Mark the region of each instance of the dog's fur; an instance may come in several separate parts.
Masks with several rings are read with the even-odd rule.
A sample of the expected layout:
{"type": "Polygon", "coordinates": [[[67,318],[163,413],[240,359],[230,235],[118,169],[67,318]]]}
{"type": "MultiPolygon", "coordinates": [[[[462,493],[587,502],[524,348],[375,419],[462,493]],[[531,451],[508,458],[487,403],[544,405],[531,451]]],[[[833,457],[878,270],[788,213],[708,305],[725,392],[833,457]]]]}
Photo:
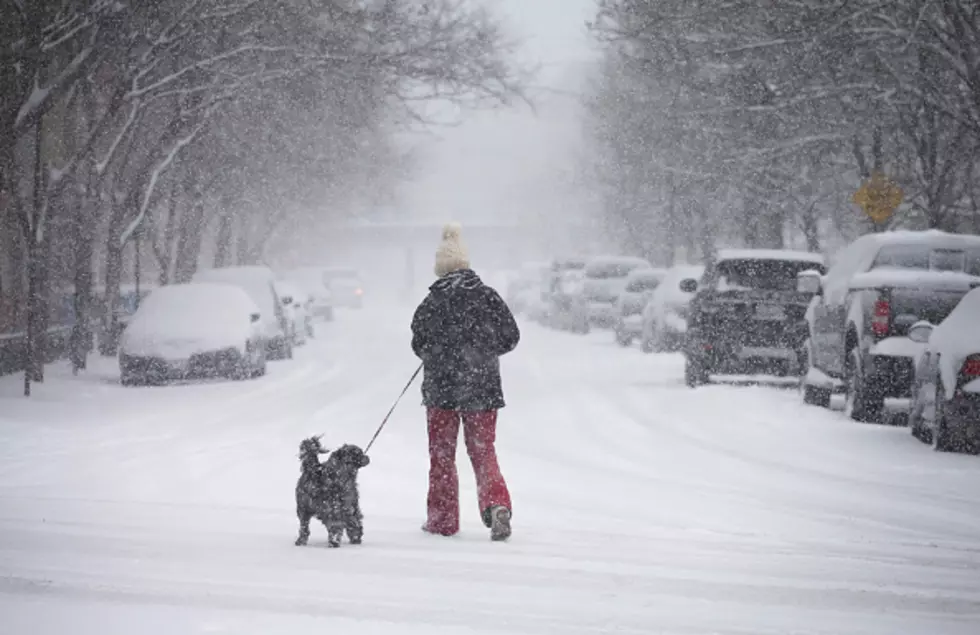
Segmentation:
{"type": "Polygon", "coordinates": [[[332,452],[325,462],[320,462],[319,455],[331,452],[322,446],[319,437],[311,437],[300,444],[301,473],[296,486],[296,510],[300,525],[298,537],[295,544],[299,546],[307,544],[310,533],[309,522],[314,517],[324,524],[328,532],[328,547],[339,547],[345,530],[351,544],[360,544],[363,537],[363,526],[356,478],[359,469],[368,465],[371,459],[358,446],[347,444],[332,452]]]}

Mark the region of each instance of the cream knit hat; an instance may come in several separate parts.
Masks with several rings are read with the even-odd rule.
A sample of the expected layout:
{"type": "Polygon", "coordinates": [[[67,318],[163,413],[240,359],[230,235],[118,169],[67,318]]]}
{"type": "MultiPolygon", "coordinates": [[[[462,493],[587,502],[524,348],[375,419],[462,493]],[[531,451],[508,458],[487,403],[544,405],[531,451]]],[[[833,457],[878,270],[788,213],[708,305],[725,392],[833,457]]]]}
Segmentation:
{"type": "Polygon", "coordinates": [[[442,277],[454,271],[470,268],[469,256],[460,236],[461,228],[460,224],[453,222],[445,225],[443,229],[442,240],[436,252],[434,271],[438,277],[442,277]]]}

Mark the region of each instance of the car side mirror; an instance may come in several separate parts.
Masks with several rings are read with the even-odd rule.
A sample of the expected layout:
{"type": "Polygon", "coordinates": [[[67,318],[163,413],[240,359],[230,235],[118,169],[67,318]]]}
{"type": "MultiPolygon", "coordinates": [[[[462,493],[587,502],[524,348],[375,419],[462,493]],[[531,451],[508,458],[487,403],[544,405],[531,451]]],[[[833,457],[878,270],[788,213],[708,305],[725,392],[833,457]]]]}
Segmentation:
{"type": "Polygon", "coordinates": [[[691,278],[682,280],[679,284],[679,288],[681,292],[688,293],[696,293],[698,286],[698,280],[691,278]]]}
{"type": "Polygon", "coordinates": [[[818,295],[822,295],[822,276],[818,271],[812,270],[808,270],[797,273],[797,292],[805,294],[818,295]]]}
{"type": "Polygon", "coordinates": [[[255,323],[259,322],[261,317],[259,313],[251,313],[250,316],[250,321],[251,323],[255,323]]]}
{"type": "Polygon", "coordinates": [[[909,339],[914,342],[924,344],[928,343],[931,337],[934,327],[930,322],[922,320],[914,324],[909,328],[908,335],[909,339]]]}

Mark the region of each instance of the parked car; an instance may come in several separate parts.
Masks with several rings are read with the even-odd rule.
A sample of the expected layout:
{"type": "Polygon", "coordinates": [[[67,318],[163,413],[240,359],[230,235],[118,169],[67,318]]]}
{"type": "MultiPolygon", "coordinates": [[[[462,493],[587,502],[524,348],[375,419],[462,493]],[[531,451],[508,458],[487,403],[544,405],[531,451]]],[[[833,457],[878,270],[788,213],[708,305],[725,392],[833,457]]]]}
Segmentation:
{"type": "Polygon", "coordinates": [[[980,287],[969,292],[938,326],[926,321],[919,321],[909,329],[909,338],[925,347],[916,364],[909,416],[909,427],[913,435],[924,442],[930,442],[937,451],[969,449],[975,452],[980,450],[980,287]]]}
{"type": "Polygon", "coordinates": [[[312,296],[299,285],[287,280],[278,279],[274,284],[287,320],[290,324],[290,332],[294,346],[301,346],[306,344],[307,338],[312,335],[312,317],[310,311],[312,303],[312,296]]]}
{"type": "Polygon", "coordinates": [[[634,269],[651,268],[650,263],[642,258],[617,256],[604,256],[590,259],[584,269],[585,278],[583,292],[586,318],[589,324],[601,328],[613,328],[619,320],[617,301],[626,284],[627,278],[634,269]]]}
{"type": "Polygon", "coordinates": [[[806,337],[805,311],[813,294],[797,290],[798,273],[813,270],[822,275],[826,269],[821,254],[794,251],[745,249],[741,250],[721,250],[706,268],[701,282],[693,278],[683,279],[679,285],[681,291],[695,294],[689,305],[688,329],[685,340],[685,382],[692,387],[707,383],[711,374],[736,374],[756,372],[786,376],[803,370],[803,348],[806,337]]]}
{"type": "Polygon", "coordinates": [[[267,357],[274,360],[291,359],[293,355],[292,330],[274,286],[275,276],[269,268],[262,266],[239,266],[198,271],[192,278],[193,282],[208,282],[238,286],[248,294],[259,308],[261,316],[261,324],[264,330],[267,357]]]}
{"type": "Polygon", "coordinates": [[[704,265],[678,265],[668,269],[660,284],[654,291],[650,300],[645,306],[642,314],[641,347],[644,352],[676,351],[681,349],[686,336],[688,308],[694,293],[686,293],[679,288],[680,282],[687,278],[700,280],[704,272],[704,265]]]}
{"type": "Polygon", "coordinates": [[[659,268],[641,268],[632,270],[628,275],[624,288],[617,301],[618,319],[614,328],[616,341],[622,346],[629,346],[633,340],[641,336],[643,329],[643,310],[652,297],[655,290],[661,283],[665,276],[667,270],[659,268]]]}
{"type": "Polygon", "coordinates": [[[329,289],[335,306],[340,306],[358,309],[363,307],[364,286],[359,271],[349,267],[324,267],[322,271],[323,280],[329,289]]]}
{"type": "Polygon", "coordinates": [[[265,343],[259,308],[244,290],[232,285],[205,283],[189,283],[160,287],[143,300],[121,337],[119,355],[120,378],[123,385],[157,384],[170,380],[221,377],[241,379],[263,375],[266,369],[265,343]]]}
{"type": "MultiPolygon", "coordinates": [[[[138,292],[135,284],[120,284],[118,295],[113,303],[111,320],[99,319],[99,326],[108,329],[100,333],[101,348],[111,354],[115,353],[122,334],[125,330],[129,321],[143,299],[156,288],[155,284],[141,284],[138,292]]],[[[92,288],[93,315],[103,315],[107,309],[106,302],[106,290],[104,286],[100,285],[92,288]]],[[[68,296],[68,304],[73,306],[73,296],[68,296]]]]}
{"type": "Polygon", "coordinates": [[[549,266],[546,262],[531,261],[523,263],[518,270],[511,273],[505,292],[504,298],[508,306],[515,315],[521,315],[534,308],[535,304],[540,304],[543,286],[549,266]]]}
{"type": "Polygon", "coordinates": [[[846,396],[846,413],[856,421],[876,421],[881,416],[886,398],[910,398],[915,360],[920,348],[907,338],[909,328],[922,319],[937,325],[945,319],[969,290],[980,283],[980,237],[950,234],[931,230],[887,232],[863,236],[844,249],[826,275],[807,273],[801,275],[800,284],[815,295],[807,312],[808,338],[806,349],[809,368],[802,386],[804,402],[829,407],[831,394],[841,383],[846,396]]]}
{"type": "Polygon", "coordinates": [[[549,294],[547,327],[583,334],[590,333],[590,327],[586,302],[584,296],[585,273],[583,269],[569,269],[559,273],[556,278],[552,280],[549,294]]]}
{"type": "Polygon", "coordinates": [[[312,295],[312,303],[309,311],[312,317],[322,318],[326,321],[332,321],[334,316],[332,293],[324,278],[323,268],[311,266],[287,270],[280,275],[280,279],[289,280],[302,287],[312,295]]]}

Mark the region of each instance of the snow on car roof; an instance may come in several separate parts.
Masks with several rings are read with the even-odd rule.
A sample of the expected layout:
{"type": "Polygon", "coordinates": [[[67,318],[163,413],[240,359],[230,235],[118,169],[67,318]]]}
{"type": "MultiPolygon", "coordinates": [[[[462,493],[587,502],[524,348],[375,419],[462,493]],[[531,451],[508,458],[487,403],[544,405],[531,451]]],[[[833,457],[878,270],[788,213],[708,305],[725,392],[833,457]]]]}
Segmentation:
{"type": "Polygon", "coordinates": [[[877,246],[899,244],[927,244],[942,248],[957,248],[980,247],[980,235],[954,234],[934,229],[919,231],[901,230],[869,234],[862,236],[855,241],[873,244],[877,246]]]}
{"type": "Polygon", "coordinates": [[[801,262],[811,262],[817,264],[825,264],[825,259],[822,254],[810,252],[795,250],[755,249],[722,249],[718,251],[717,258],[718,261],[725,260],[748,259],[763,260],[777,260],[801,262]]]}
{"type": "Polygon", "coordinates": [[[166,331],[167,323],[178,317],[182,320],[201,319],[211,320],[231,317],[246,320],[249,314],[259,312],[259,308],[246,292],[240,288],[232,285],[216,283],[193,282],[184,284],[167,285],[158,288],[143,301],[127,328],[139,329],[146,325],[166,331]]]}
{"type": "Polygon", "coordinates": [[[646,260],[642,258],[629,256],[599,256],[588,259],[587,266],[598,266],[619,265],[640,266],[650,268],[650,263],[646,260]]]}
{"type": "Polygon", "coordinates": [[[953,289],[968,289],[972,286],[980,285],[980,277],[963,272],[881,267],[867,272],[855,274],[851,279],[850,286],[854,288],[892,286],[907,288],[927,287],[933,289],[946,287],[953,289]]]}

